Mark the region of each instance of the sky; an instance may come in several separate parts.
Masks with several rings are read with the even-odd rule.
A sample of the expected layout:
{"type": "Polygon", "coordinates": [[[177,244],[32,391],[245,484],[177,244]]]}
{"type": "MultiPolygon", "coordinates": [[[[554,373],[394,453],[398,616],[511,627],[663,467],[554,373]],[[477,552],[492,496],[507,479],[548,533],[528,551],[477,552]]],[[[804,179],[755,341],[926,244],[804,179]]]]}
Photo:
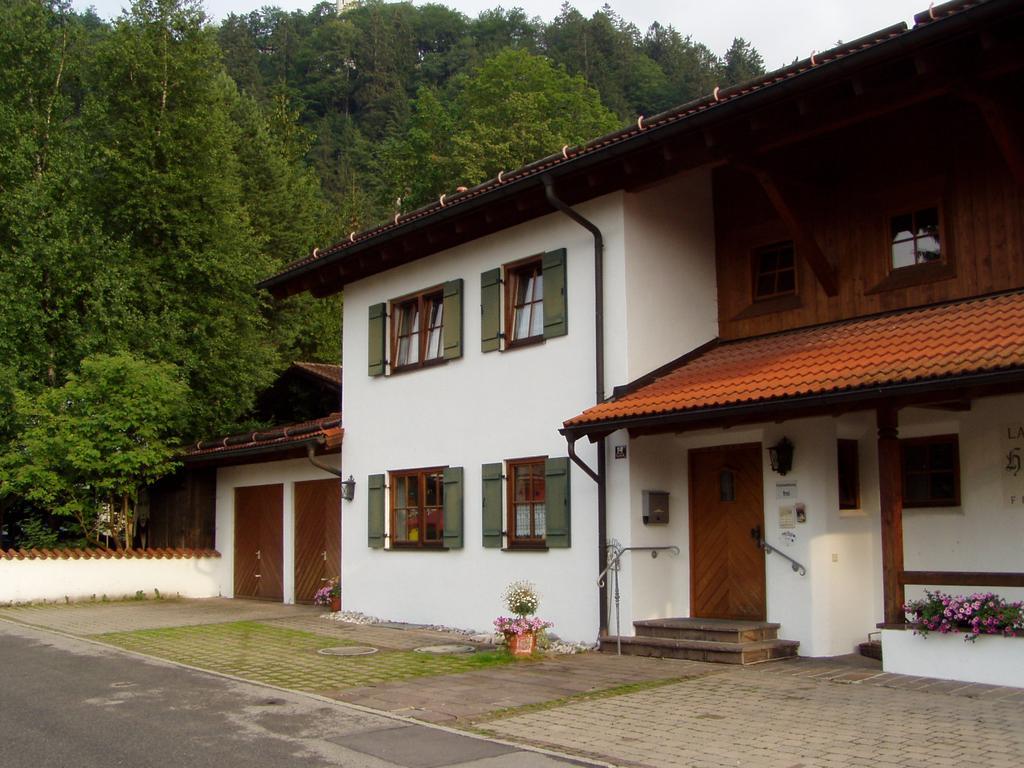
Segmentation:
{"type": "MultiPolygon", "coordinates": [[[[928,9],[927,0],[607,0],[616,13],[645,31],[655,19],[664,25],[672,25],[683,34],[703,43],[720,55],[726,51],[734,37],[744,37],[761,52],[769,70],[834,46],[840,40],[849,41],[900,21],[912,24],[913,14],[928,9]]],[[[438,0],[472,17],[482,10],[499,6],[520,8],[547,21],[558,14],[562,0],[438,0]]],[[[312,0],[204,0],[208,15],[217,21],[230,13],[247,13],[266,5],[292,10],[308,10],[317,3],[312,0]]],[[[117,17],[130,0],[73,0],[74,8],[82,10],[92,5],[103,18],[117,17]]],[[[606,0],[576,0],[572,4],[587,17],[602,7],[606,0]]],[[[423,0],[414,0],[415,5],[425,4],[423,0]]]]}

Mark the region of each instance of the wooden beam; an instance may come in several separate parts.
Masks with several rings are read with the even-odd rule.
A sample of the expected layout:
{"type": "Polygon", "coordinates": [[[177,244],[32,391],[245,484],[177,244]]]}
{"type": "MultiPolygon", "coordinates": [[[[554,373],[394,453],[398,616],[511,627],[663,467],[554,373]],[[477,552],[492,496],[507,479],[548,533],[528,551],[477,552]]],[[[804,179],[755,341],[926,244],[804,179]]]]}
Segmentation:
{"type": "Polygon", "coordinates": [[[905,571],[900,574],[900,584],[923,585],[966,586],[977,587],[981,586],[998,587],[1024,587],[1024,573],[1006,572],[971,572],[949,571],[905,571]]]}
{"type": "Polygon", "coordinates": [[[807,223],[809,217],[800,216],[792,198],[787,195],[769,172],[763,168],[751,166],[742,162],[735,162],[737,167],[750,173],[756,178],[778,215],[786,225],[797,246],[797,252],[803,255],[819,283],[827,295],[831,297],[838,295],[838,279],[834,268],[827,258],[807,223]]]}
{"type": "Polygon", "coordinates": [[[884,621],[888,624],[897,624],[906,622],[904,609],[905,593],[901,579],[904,569],[902,510],[902,482],[900,446],[898,436],[898,411],[889,407],[879,407],[876,412],[878,435],[879,488],[881,517],[882,567],[884,621]]]}
{"type": "Polygon", "coordinates": [[[998,100],[988,93],[976,88],[957,90],[959,96],[977,107],[1014,178],[1018,185],[1024,186],[1024,143],[1022,143],[1020,121],[1002,101],[998,100]]]}

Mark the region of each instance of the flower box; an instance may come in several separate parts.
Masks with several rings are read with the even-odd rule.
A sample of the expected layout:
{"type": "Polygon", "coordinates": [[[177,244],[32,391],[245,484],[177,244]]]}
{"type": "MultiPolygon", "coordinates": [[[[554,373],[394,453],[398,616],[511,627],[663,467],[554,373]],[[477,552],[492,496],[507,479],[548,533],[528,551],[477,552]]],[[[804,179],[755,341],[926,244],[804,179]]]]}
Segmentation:
{"type": "Polygon", "coordinates": [[[905,629],[882,629],[883,671],[899,674],[1024,688],[1024,638],[995,635],[980,635],[972,642],[965,642],[964,634],[931,632],[924,636],[914,633],[912,625],[905,629]]]}

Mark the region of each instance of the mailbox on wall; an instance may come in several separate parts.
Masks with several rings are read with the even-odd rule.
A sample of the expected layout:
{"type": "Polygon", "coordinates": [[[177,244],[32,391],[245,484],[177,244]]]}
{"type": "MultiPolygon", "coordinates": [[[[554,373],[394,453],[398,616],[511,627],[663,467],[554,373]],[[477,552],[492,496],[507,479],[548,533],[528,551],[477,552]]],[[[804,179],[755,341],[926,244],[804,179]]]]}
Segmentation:
{"type": "Polygon", "coordinates": [[[663,491],[644,490],[642,493],[642,520],[645,525],[656,524],[668,524],[669,520],[669,492],[663,491]]]}

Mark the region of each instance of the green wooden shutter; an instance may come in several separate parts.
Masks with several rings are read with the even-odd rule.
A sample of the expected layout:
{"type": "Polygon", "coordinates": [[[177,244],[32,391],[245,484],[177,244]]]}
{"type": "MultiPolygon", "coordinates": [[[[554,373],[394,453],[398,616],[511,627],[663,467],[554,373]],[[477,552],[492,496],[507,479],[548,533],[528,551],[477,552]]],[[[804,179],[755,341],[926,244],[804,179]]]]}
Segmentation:
{"type": "Polygon", "coordinates": [[[443,336],[444,348],[443,355],[445,359],[455,359],[462,356],[462,304],[463,280],[459,278],[445,283],[443,294],[443,336]]]}
{"type": "Polygon", "coordinates": [[[500,310],[501,302],[501,268],[495,268],[481,273],[481,347],[483,352],[495,351],[500,349],[501,316],[500,310]]]}
{"type": "Polygon", "coordinates": [[[503,464],[499,463],[482,464],[482,517],[483,547],[488,548],[502,548],[503,511],[503,480],[502,476],[503,464]]]}
{"type": "Polygon", "coordinates": [[[368,345],[368,373],[371,377],[385,374],[386,358],[386,303],[380,303],[369,306],[368,345]]]}
{"type": "Polygon", "coordinates": [[[463,547],[463,467],[446,467],[443,472],[443,517],[443,540],[446,547],[454,549],[463,547]]]}
{"type": "Polygon", "coordinates": [[[384,531],[385,527],[385,474],[380,474],[369,475],[367,486],[368,510],[368,547],[373,548],[383,548],[385,541],[384,531]]]}
{"type": "Polygon", "coordinates": [[[571,546],[570,535],[570,479],[568,458],[548,458],[545,462],[546,522],[546,543],[549,548],[566,548],[571,546]]]}
{"type": "Polygon", "coordinates": [[[544,254],[542,260],[543,286],[544,339],[567,335],[566,257],[566,249],[560,249],[544,254]]]}

